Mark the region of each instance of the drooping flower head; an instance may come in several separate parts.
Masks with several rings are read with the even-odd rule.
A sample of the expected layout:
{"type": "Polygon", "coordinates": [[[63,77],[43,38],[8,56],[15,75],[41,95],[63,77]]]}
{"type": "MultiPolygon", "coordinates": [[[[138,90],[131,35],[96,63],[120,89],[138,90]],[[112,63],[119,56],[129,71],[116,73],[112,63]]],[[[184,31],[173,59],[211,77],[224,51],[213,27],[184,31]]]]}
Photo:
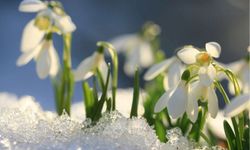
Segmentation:
{"type": "Polygon", "coordinates": [[[44,79],[49,75],[53,77],[56,75],[59,69],[59,63],[58,56],[52,42],[52,33],[65,34],[73,32],[76,28],[70,17],[65,13],[60,3],[55,1],[51,1],[45,2],[38,0],[23,0],[19,6],[19,10],[23,12],[38,12],[37,16],[28,23],[24,29],[22,37],[21,46],[21,50],[22,54],[17,61],[17,65],[20,66],[27,64],[30,60],[34,59],[37,63],[37,73],[40,79],[44,79]]]}
{"type": "Polygon", "coordinates": [[[104,49],[103,47],[99,47],[92,55],[86,58],[82,61],[74,72],[74,77],[75,81],[79,81],[88,79],[89,78],[94,75],[95,72],[98,71],[97,69],[99,69],[100,73],[102,74],[103,79],[106,79],[107,74],[108,70],[108,67],[104,59],[104,49]]]}
{"type": "Polygon", "coordinates": [[[159,100],[155,107],[155,111],[157,112],[161,111],[164,107],[159,103],[164,103],[164,106],[167,106],[170,116],[175,119],[183,115],[184,112],[186,112],[190,120],[194,122],[196,121],[198,114],[198,100],[207,101],[208,105],[208,111],[212,117],[216,117],[218,110],[218,99],[215,92],[213,83],[216,78],[217,74],[216,67],[215,69],[213,58],[218,58],[221,52],[221,48],[219,44],[215,42],[206,43],[206,51],[202,51],[197,48],[191,46],[187,46],[180,50],[177,54],[178,58],[189,66],[187,68],[182,74],[182,77],[177,86],[173,89],[166,92],[159,100]]]}
{"type": "Polygon", "coordinates": [[[112,45],[116,48],[118,53],[124,53],[126,58],[126,61],[124,66],[124,70],[127,75],[132,76],[134,75],[135,69],[136,67],[143,68],[144,68],[148,67],[153,64],[154,60],[154,52],[151,43],[160,33],[160,28],[159,26],[155,24],[150,22],[151,23],[146,23],[143,27],[141,32],[133,34],[128,34],[119,36],[111,40],[112,45]]]}

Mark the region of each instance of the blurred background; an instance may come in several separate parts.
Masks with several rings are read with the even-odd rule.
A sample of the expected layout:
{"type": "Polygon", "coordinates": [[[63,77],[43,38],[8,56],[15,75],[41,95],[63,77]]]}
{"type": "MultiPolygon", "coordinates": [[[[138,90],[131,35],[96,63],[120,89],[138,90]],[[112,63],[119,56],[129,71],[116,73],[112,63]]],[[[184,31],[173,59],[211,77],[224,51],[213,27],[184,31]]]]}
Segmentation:
{"type": "MultiPolygon", "coordinates": [[[[96,41],[101,40],[109,40],[119,35],[129,33],[137,32],[146,21],[152,21],[160,25],[162,30],[161,37],[161,46],[167,56],[171,56],[176,48],[187,44],[191,44],[200,47],[204,47],[204,44],[209,41],[216,41],[222,45],[222,54],[219,61],[226,63],[237,60],[247,55],[247,48],[249,44],[249,0],[190,0],[186,1],[178,0],[160,0],[156,1],[148,0],[128,0],[124,1],[110,0],[101,1],[95,0],[60,0],[63,4],[67,13],[71,16],[77,27],[76,31],[73,35],[73,44],[72,49],[73,65],[74,69],[80,62],[84,58],[90,55],[96,48],[96,41]]],[[[19,96],[26,95],[32,95],[40,102],[44,109],[50,110],[54,110],[53,90],[49,79],[41,80],[37,77],[35,69],[35,63],[31,62],[23,67],[16,67],[16,61],[20,54],[20,42],[23,29],[27,22],[36,15],[32,13],[24,13],[18,12],[18,6],[21,0],[11,0],[7,1],[0,1],[0,52],[0,91],[14,93],[19,96]]],[[[129,87],[133,85],[133,79],[126,76],[121,67],[119,77],[119,87],[124,88],[129,87]]],[[[81,101],[82,97],[81,87],[81,83],[77,83],[73,102],[81,101]]],[[[55,44],[60,54],[62,50],[62,42],[60,38],[55,37],[55,44]]]]}

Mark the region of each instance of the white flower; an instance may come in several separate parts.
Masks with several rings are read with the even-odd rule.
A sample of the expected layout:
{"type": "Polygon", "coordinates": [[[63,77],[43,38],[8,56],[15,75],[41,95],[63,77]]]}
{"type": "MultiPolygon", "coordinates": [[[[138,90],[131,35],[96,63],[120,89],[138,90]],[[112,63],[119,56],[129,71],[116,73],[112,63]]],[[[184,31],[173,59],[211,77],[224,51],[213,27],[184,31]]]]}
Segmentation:
{"type": "Polygon", "coordinates": [[[236,116],[237,115],[245,110],[248,110],[249,114],[250,117],[250,98],[249,93],[245,94],[242,95],[238,96],[237,96],[231,100],[231,103],[227,105],[224,112],[225,112],[225,116],[230,117],[236,116]]]}
{"type": "Polygon", "coordinates": [[[188,102],[190,103],[189,107],[189,111],[187,111],[187,114],[191,121],[195,122],[198,116],[198,101],[199,99],[204,101],[204,100],[208,102],[208,111],[211,117],[214,118],[216,117],[219,110],[218,101],[218,99],[214,88],[212,83],[210,87],[209,85],[208,87],[203,84],[202,84],[201,80],[191,84],[190,93],[189,91],[188,98],[188,102]]]}
{"type": "Polygon", "coordinates": [[[154,61],[154,55],[150,44],[149,41],[146,40],[142,38],[143,37],[137,34],[126,34],[128,35],[123,35],[111,40],[112,46],[113,44],[118,53],[120,52],[125,54],[126,60],[124,67],[124,69],[125,73],[131,76],[134,75],[134,74],[136,67],[145,68],[150,66],[154,61]]]}
{"type": "Polygon", "coordinates": [[[178,52],[177,54],[178,56],[184,63],[189,64],[202,63],[200,64],[210,63],[212,57],[217,58],[219,57],[221,52],[221,48],[219,44],[215,42],[209,42],[205,44],[205,46],[206,52],[202,52],[195,48],[189,46],[185,47],[179,51],[178,52]]]}
{"type": "Polygon", "coordinates": [[[108,70],[107,64],[106,63],[104,59],[104,55],[103,52],[97,51],[93,53],[93,54],[82,61],[74,72],[74,77],[76,82],[77,81],[85,80],[91,77],[96,71],[98,68],[101,73],[104,80],[105,81],[107,76],[108,70]]]}
{"type": "Polygon", "coordinates": [[[212,57],[218,58],[220,54],[221,50],[220,45],[215,42],[210,42],[206,44],[206,48],[207,52],[202,52],[192,47],[185,47],[177,53],[178,57],[186,64],[192,64],[196,65],[196,69],[190,74],[193,76],[197,74],[197,76],[194,81],[192,79],[187,86],[184,80],[180,81],[178,86],[174,89],[167,90],[164,95],[160,98],[156,104],[155,108],[155,112],[159,112],[165,107],[167,106],[170,116],[174,119],[179,118],[186,111],[189,118],[192,122],[196,121],[198,114],[198,100],[208,100],[208,111],[213,119],[217,114],[219,109],[218,106],[218,99],[215,92],[213,83],[217,75],[216,70],[212,64],[212,57]]]}
{"type": "MultiPolygon", "coordinates": [[[[240,88],[241,89],[243,93],[249,93],[250,87],[250,76],[249,78],[250,70],[250,65],[249,60],[245,58],[229,64],[228,67],[230,69],[234,72],[237,77],[240,88]]],[[[228,88],[230,93],[233,94],[234,94],[234,86],[232,82],[229,82],[228,88]]],[[[248,52],[248,57],[249,57],[249,50],[248,52]]]]}
{"type": "Polygon", "coordinates": [[[47,77],[49,75],[53,77],[56,76],[59,70],[59,61],[57,53],[53,45],[53,44],[52,40],[42,40],[37,46],[32,49],[24,51],[22,55],[18,58],[17,63],[18,66],[21,66],[26,64],[33,59],[34,60],[36,61],[36,70],[39,77],[39,78],[43,79],[47,77]]]}
{"type": "Polygon", "coordinates": [[[53,2],[43,2],[39,0],[23,0],[19,6],[19,10],[25,12],[38,12],[37,17],[29,22],[25,27],[22,35],[21,46],[21,50],[22,54],[17,61],[17,65],[20,66],[27,64],[30,60],[34,59],[37,63],[36,68],[39,78],[44,79],[49,75],[53,77],[58,73],[59,69],[59,64],[58,55],[53,45],[52,38],[52,33],[55,29],[59,33],[66,33],[75,31],[75,26],[68,15],[66,15],[62,9],[56,5],[58,3],[53,3],[55,6],[51,6],[53,2]]]}
{"type": "Polygon", "coordinates": [[[181,78],[181,73],[182,73],[184,68],[182,63],[179,60],[179,59],[174,56],[161,62],[150,67],[146,73],[145,72],[144,79],[147,80],[151,80],[158,76],[158,75],[163,74],[164,74],[164,86],[165,90],[168,90],[175,87],[178,83],[181,78]]]}
{"type": "Polygon", "coordinates": [[[59,33],[66,33],[73,32],[76,28],[75,24],[72,21],[70,17],[70,16],[67,15],[60,6],[60,5],[54,2],[43,2],[39,0],[23,0],[20,4],[19,9],[20,11],[25,12],[38,12],[38,14],[35,20],[34,25],[40,29],[41,30],[45,32],[51,31],[55,27],[59,29],[59,33]]]}

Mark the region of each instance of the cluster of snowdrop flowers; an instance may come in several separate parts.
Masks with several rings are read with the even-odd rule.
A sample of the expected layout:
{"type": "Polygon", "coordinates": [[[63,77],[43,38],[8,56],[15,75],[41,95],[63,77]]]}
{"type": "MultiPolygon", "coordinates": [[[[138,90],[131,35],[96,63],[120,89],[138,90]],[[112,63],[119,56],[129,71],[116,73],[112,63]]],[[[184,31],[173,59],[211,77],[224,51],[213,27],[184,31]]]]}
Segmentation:
{"type": "Polygon", "coordinates": [[[58,55],[54,47],[52,39],[52,33],[65,34],[73,32],[76,28],[75,24],[73,23],[71,19],[64,11],[61,4],[56,1],[51,1],[29,0],[23,0],[18,8],[22,12],[37,12],[37,16],[28,23],[24,29],[22,37],[21,45],[21,49],[22,55],[18,58],[17,63],[18,67],[26,64],[33,59],[36,61],[36,68],[39,78],[44,79],[49,75],[52,77],[56,76],[60,68],[59,63],[58,55]]]}
{"type": "Polygon", "coordinates": [[[153,64],[155,60],[154,55],[154,49],[151,43],[160,33],[160,28],[158,25],[151,23],[146,23],[143,28],[142,32],[133,34],[127,34],[119,36],[111,40],[111,44],[115,47],[118,53],[122,53],[125,54],[126,60],[124,67],[124,70],[127,75],[132,76],[134,75],[136,67],[143,68],[149,67],[149,66],[153,64]]]}
{"type": "Polygon", "coordinates": [[[169,112],[170,116],[175,119],[180,117],[186,112],[190,120],[194,123],[197,119],[198,113],[198,100],[207,101],[208,105],[208,111],[212,117],[216,117],[218,110],[218,99],[215,92],[214,87],[214,80],[216,79],[217,73],[213,59],[219,57],[221,52],[221,48],[219,44],[215,42],[210,42],[205,45],[207,51],[201,51],[191,46],[187,46],[180,50],[177,54],[179,59],[189,66],[183,73],[181,79],[176,87],[165,92],[161,98],[158,101],[155,106],[155,112],[159,112],[165,107],[167,107],[169,112]]]}

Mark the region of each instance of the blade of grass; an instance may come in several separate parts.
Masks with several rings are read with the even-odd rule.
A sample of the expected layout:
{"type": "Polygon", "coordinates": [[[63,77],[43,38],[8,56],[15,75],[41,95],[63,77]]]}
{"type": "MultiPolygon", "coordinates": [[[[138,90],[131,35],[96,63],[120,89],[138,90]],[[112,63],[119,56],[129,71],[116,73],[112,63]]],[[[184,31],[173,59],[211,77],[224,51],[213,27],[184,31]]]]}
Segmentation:
{"type": "Polygon", "coordinates": [[[131,109],[130,118],[132,118],[133,116],[137,117],[138,113],[139,96],[139,70],[137,67],[134,77],[134,85],[133,100],[131,109]]]}

